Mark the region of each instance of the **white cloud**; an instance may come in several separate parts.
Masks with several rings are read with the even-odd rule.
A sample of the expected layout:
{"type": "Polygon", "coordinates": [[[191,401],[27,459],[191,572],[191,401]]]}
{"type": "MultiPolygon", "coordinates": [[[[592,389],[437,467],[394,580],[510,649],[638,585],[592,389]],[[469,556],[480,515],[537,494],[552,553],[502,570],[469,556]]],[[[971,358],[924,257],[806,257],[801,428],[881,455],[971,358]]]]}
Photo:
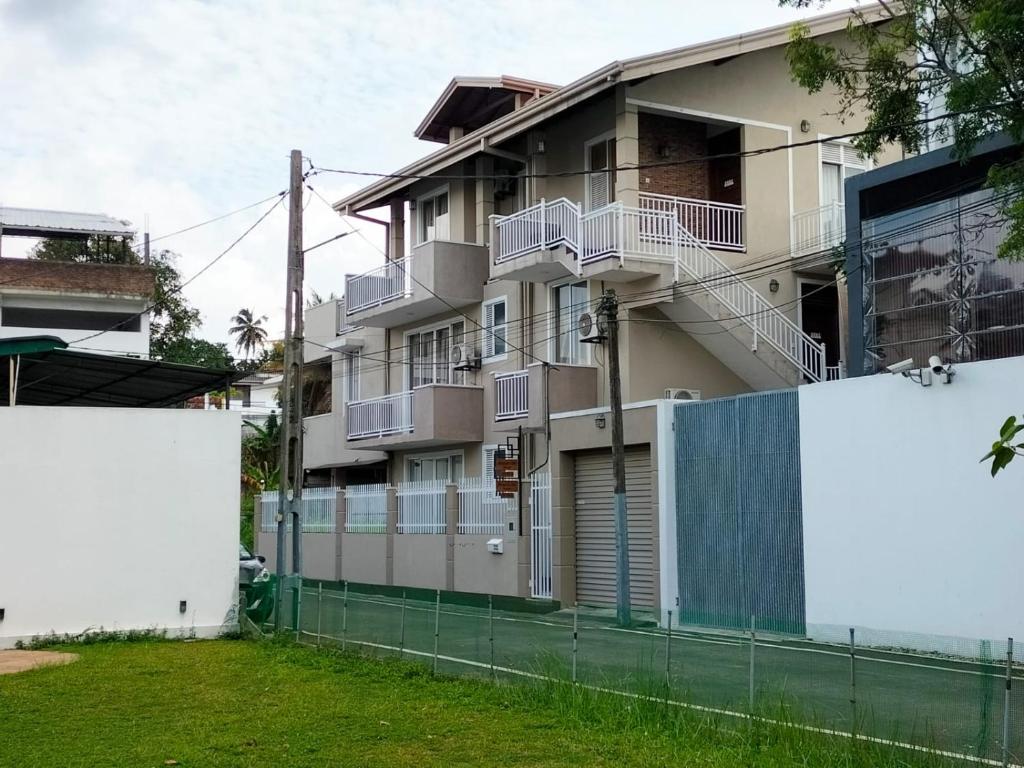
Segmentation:
{"type": "MultiPolygon", "coordinates": [[[[707,4],[693,0],[634,3],[526,0],[395,2],[211,3],[172,0],[91,2],[0,0],[0,92],[5,94],[0,143],[0,204],[106,212],[142,225],[148,215],[153,235],[176,230],[266,197],[286,187],[289,149],[297,146],[323,166],[389,171],[437,147],[415,141],[411,132],[449,79],[456,74],[509,74],[566,84],[611,61],[796,19],[796,12],[776,8],[773,0],[731,0],[712,15],[707,4]]],[[[274,332],[283,326],[286,217],[283,206],[230,254],[186,289],[187,296],[203,311],[205,336],[225,341],[229,317],[242,305],[270,315],[274,332]]],[[[380,261],[380,253],[357,236],[315,250],[307,260],[307,285],[323,294],[341,291],[345,272],[361,272],[380,261]]],[[[181,269],[189,277],[222,250],[262,213],[257,209],[158,244],[182,253],[181,269]]],[[[306,244],[313,244],[349,228],[319,200],[312,198],[306,211],[306,244]]],[[[354,190],[368,179],[321,175],[311,182],[330,201],[354,190]]],[[[355,223],[376,244],[383,245],[383,231],[371,223],[355,223]]],[[[14,242],[5,238],[5,253],[17,252],[14,242]]]]}

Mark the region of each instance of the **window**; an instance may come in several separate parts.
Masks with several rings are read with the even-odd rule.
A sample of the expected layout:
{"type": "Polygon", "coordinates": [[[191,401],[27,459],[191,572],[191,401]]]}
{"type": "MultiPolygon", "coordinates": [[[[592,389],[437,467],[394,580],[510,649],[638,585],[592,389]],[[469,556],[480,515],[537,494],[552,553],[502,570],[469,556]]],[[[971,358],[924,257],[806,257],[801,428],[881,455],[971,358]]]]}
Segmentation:
{"type": "Polygon", "coordinates": [[[852,146],[839,142],[828,142],[821,145],[822,169],[822,180],[821,201],[822,205],[829,205],[835,203],[842,205],[844,201],[844,183],[846,179],[864,172],[867,167],[867,160],[856,153],[852,146]]]}
{"type": "Polygon", "coordinates": [[[586,206],[588,210],[594,210],[606,205],[614,200],[614,195],[616,156],[616,146],[614,137],[605,135],[586,143],[586,170],[591,171],[605,170],[605,173],[591,173],[587,175],[586,198],[586,206]]]}
{"type": "Polygon", "coordinates": [[[588,290],[586,281],[557,285],[552,290],[552,308],[555,312],[556,330],[554,341],[554,363],[585,364],[589,362],[588,346],[580,341],[577,327],[579,315],[588,309],[588,290]]]}
{"type": "Polygon", "coordinates": [[[360,364],[360,352],[353,352],[345,355],[344,366],[344,375],[346,402],[354,402],[360,399],[360,384],[359,380],[360,364]]]}
{"type": "Polygon", "coordinates": [[[412,481],[429,481],[433,480],[456,481],[463,479],[463,457],[461,453],[436,454],[408,457],[407,462],[407,480],[412,481]]]}
{"type": "Polygon", "coordinates": [[[505,359],[507,351],[507,306],[505,297],[484,301],[483,308],[484,331],[482,357],[488,360],[505,359]]]}
{"type": "Polygon", "coordinates": [[[418,199],[418,241],[422,243],[434,240],[446,240],[450,239],[449,222],[449,197],[447,188],[443,188],[418,199]]]}
{"type": "Polygon", "coordinates": [[[429,384],[465,384],[465,373],[461,371],[454,371],[450,362],[450,345],[462,343],[464,339],[464,322],[458,321],[447,325],[430,330],[419,331],[408,335],[409,382],[412,388],[429,384]]]}
{"type": "Polygon", "coordinates": [[[123,332],[139,332],[141,328],[141,317],[140,313],[81,310],[71,310],[52,308],[8,307],[3,308],[2,325],[10,327],[39,328],[47,329],[108,330],[123,332]]]}

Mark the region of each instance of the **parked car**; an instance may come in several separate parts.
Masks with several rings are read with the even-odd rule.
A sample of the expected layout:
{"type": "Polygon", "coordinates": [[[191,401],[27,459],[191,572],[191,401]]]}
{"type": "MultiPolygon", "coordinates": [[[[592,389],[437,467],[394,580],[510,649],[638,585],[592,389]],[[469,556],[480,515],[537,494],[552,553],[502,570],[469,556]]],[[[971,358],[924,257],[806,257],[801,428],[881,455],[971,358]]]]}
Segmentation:
{"type": "Polygon", "coordinates": [[[261,555],[253,555],[244,545],[240,544],[239,551],[239,583],[242,587],[255,583],[269,580],[269,571],[264,567],[265,557],[261,555]]]}
{"type": "Polygon", "coordinates": [[[264,565],[265,557],[261,555],[253,555],[245,546],[240,544],[239,553],[239,590],[244,594],[246,610],[246,614],[250,620],[259,625],[266,621],[272,613],[274,589],[273,578],[264,565]]]}

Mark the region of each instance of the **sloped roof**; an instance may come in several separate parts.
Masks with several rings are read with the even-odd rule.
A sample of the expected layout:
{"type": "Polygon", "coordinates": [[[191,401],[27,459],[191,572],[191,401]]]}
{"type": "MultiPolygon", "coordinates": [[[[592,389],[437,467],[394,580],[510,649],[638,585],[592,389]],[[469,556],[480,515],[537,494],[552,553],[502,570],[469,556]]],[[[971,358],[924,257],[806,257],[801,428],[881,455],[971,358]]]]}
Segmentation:
{"type": "MultiPolygon", "coordinates": [[[[415,181],[402,176],[424,176],[438,173],[455,164],[474,156],[488,146],[496,146],[565,110],[613,87],[616,83],[637,80],[664,72],[690,67],[786,44],[793,26],[793,21],[759,30],[633,58],[613,62],[468,134],[456,141],[336,202],[333,207],[342,214],[381,206],[415,181]]],[[[880,3],[851,8],[803,20],[813,37],[844,30],[857,13],[869,22],[880,22],[888,18],[880,3]]]]}
{"type": "MultiPolygon", "coordinates": [[[[119,356],[104,355],[68,350],[64,342],[54,337],[29,336],[3,339],[0,345],[0,357],[18,357],[16,405],[59,406],[123,407],[149,408],[173,406],[195,396],[226,387],[226,383],[241,376],[237,371],[213,369],[119,356]]],[[[5,363],[0,367],[0,406],[9,405],[10,366],[5,363]]]]}
{"type": "Polygon", "coordinates": [[[525,95],[529,98],[539,98],[557,90],[559,86],[505,75],[495,77],[472,77],[458,76],[452,79],[413,134],[419,139],[449,143],[449,128],[454,127],[464,128],[467,132],[474,131],[515,110],[515,101],[517,96],[525,95]]]}
{"type": "Polygon", "coordinates": [[[129,221],[114,218],[105,214],[101,214],[9,207],[0,207],[0,234],[31,237],[72,237],[94,235],[124,236],[134,234],[135,230],[129,221]]]}

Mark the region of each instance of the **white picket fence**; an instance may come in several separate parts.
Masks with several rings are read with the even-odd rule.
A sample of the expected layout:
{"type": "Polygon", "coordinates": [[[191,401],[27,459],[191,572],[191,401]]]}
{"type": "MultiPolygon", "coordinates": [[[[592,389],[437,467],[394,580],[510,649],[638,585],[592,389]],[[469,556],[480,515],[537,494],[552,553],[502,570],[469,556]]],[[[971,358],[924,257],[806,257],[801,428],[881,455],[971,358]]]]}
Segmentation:
{"type": "MultiPolygon", "coordinates": [[[[338,488],[330,487],[302,488],[302,529],[304,533],[334,533],[336,529],[336,503],[338,488]]],[[[265,491],[260,495],[261,507],[261,530],[265,532],[275,531],[277,527],[277,516],[279,504],[279,490],[265,491]]],[[[287,520],[287,526],[291,530],[291,521],[287,520]]]]}
{"type": "Polygon", "coordinates": [[[459,511],[458,534],[499,535],[506,531],[506,518],[516,511],[516,498],[504,498],[496,495],[494,481],[486,478],[470,477],[458,481],[459,511]]]}
{"type": "Polygon", "coordinates": [[[387,532],[387,486],[384,484],[351,485],[345,489],[346,508],[345,527],[345,533],[370,533],[381,534],[387,532]]]}
{"type": "Polygon", "coordinates": [[[401,482],[397,487],[398,507],[398,533],[411,534],[446,534],[446,481],[440,480],[401,482]]]}

